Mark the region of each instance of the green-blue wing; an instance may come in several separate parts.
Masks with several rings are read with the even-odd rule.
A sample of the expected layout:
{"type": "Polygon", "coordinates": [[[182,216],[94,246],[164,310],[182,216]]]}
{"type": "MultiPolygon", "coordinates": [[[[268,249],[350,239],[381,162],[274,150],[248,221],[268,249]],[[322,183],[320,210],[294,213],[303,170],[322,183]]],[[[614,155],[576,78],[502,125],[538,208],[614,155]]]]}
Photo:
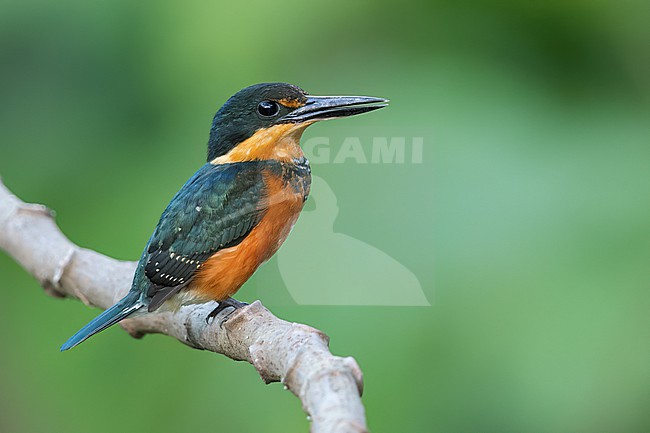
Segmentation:
{"type": "Polygon", "coordinates": [[[265,186],[261,171],[253,162],[221,165],[205,164],[177,193],[163,213],[143,255],[139,268],[141,272],[140,282],[146,285],[146,296],[150,298],[149,311],[155,310],[169,297],[189,283],[199,266],[217,251],[235,245],[245,238],[261,219],[265,211],[265,186]]]}

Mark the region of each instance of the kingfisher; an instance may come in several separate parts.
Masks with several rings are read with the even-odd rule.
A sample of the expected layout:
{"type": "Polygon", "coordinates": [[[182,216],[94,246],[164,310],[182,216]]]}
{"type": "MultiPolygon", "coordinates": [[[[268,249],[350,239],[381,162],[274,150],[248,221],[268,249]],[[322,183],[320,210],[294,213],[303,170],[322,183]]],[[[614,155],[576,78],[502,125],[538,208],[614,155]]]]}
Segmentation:
{"type": "Polygon", "coordinates": [[[262,83],[245,88],[229,98],[214,116],[208,142],[207,162],[182,186],[165,209],[139,260],[130,290],[125,297],[91,321],[63,344],[60,351],[72,348],[97,333],[129,317],[135,317],[158,311],[174,311],[184,305],[216,301],[219,305],[207,316],[206,321],[228,307],[238,308],[246,304],[231,298],[257,269],[275,253],[287,237],[296,222],[310,191],[311,168],[300,146],[300,139],[305,129],[316,121],[352,116],[387,107],[388,99],[362,96],[312,96],[297,86],[286,83],[262,83]]]}

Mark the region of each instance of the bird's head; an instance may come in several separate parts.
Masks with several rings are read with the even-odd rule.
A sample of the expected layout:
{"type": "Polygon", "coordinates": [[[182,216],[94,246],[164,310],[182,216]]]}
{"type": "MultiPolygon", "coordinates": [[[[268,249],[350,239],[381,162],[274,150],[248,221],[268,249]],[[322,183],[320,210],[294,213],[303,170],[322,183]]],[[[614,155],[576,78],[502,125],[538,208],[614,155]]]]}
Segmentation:
{"type": "Polygon", "coordinates": [[[381,98],[358,96],[313,96],[296,86],[285,83],[262,83],[245,88],[234,95],[222,106],[216,114],[212,124],[208,146],[208,160],[217,163],[244,160],[262,159],[269,156],[276,144],[283,143],[285,138],[290,137],[297,143],[303,130],[316,121],[350,116],[375,110],[386,106],[388,101],[381,98]],[[233,153],[237,148],[237,159],[233,159],[233,153]]]}

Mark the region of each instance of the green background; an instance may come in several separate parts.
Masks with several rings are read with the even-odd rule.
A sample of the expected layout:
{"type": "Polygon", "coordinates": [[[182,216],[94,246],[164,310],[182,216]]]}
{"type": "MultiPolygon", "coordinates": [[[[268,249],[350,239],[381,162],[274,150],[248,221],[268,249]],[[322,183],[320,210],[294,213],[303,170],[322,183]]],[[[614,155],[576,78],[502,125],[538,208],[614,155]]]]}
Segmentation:
{"type": "MultiPolygon", "coordinates": [[[[365,94],[391,98],[391,107],[362,117],[312,126],[304,137],[358,135],[364,143],[374,135],[424,136],[423,164],[314,164],[313,170],[335,190],[340,211],[334,229],[385,251],[417,275],[432,307],[336,307],[295,305],[289,300],[273,259],[237,296],[245,301],[261,298],[279,317],[316,326],[330,336],[334,354],[355,356],[365,373],[364,403],[372,432],[650,432],[650,25],[650,4],[646,1],[409,1],[246,2],[62,1],[4,0],[0,11],[0,173],[8,187],[26,201],[45,203],[56,211],[61,228],[75,243],[121,259],[136,259],[170,197],[204,160],[208,128],[214,111],[237,89],[261,81],[289,81],[315,94],[365,94]]],[[[264,386],[252,366],[188,348],[162,335],[135,341],[115,327],[71,352],[60,355],[58,346],[97,312],[75,301],[51,299],[5,254],[0,255],[0,432],[228,431],[249,432],[306,432],[308,424],[297,400],[279,384],[264,386]]]]}

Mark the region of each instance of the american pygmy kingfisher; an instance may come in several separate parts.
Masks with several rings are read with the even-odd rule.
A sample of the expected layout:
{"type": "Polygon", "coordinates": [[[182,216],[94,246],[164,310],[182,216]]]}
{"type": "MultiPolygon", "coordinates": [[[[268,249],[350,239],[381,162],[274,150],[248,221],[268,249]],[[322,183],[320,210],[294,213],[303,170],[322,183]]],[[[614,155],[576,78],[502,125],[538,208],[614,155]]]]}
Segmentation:
{"type": "Polygon", "coordinates": [[[312,170],[300,147],[300,138],[306,127],[320,120],[345,117],[375,110],[386,106],[388,101],[382,98],[353,96],[311,96],[297,86],[284,83],[264,83],[248,87],[235,94],[220,108],[214,117],[209,137],[207,162],[178,191],[164,211],[138,263],[131,288],[126,296],[82,328],[61,347],[62,351],[74,347],[93,335],[124,319],[160,310],[174,310],[183,305],[215,301],[220,303],[211,316],[227,306],[243,305],[231,298],[260,265],[274,254],[289,234],[309,194],[312,170]]]}

